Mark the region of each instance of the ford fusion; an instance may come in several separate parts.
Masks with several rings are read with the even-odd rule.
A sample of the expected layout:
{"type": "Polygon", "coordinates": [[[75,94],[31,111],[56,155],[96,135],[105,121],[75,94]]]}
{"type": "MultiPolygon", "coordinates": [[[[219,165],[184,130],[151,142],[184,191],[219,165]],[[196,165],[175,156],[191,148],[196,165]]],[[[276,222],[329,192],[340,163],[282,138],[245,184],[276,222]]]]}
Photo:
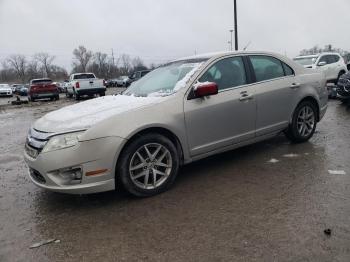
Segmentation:
{"type": "Polygon", "coordinates": [[[102,97],[66,107],[43,116],[32,125],[27,138],[24,154],[29,170],[30,177],[34,184],[45,189],[63,193],[84,194],[107,191],[122,187],[135,196],[145,197],[160,193],[168,189],[174,182],[180,166],[209,156],[267,139],[284,132],[291,141],[297,143],[305,142],[313,136],[317,124],[326,113],[328,96],[325,76],[318,71],[308,69],[281,55],[261,52],[232,52],[202,55],[180,59],[161,66],[134,83],[121,95],[102,97]]]}

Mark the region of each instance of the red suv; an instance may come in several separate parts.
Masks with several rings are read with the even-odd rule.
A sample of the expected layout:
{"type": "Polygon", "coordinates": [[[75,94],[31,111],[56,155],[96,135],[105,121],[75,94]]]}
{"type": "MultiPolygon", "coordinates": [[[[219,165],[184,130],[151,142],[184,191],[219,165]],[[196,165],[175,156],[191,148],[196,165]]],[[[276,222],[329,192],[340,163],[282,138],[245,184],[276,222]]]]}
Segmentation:
{"type": "Polygon", "coordinates": [[[53,100],[59,100],[59,91],[56,85],[54,84],[53,83],[51,79],[45,78],[41,78],[43,79],[34,79],[30,81],[30,87],[28,93],[28,97],[29,101],[34,101],[38,99],[50,98],[51,102],[53,100]]]}

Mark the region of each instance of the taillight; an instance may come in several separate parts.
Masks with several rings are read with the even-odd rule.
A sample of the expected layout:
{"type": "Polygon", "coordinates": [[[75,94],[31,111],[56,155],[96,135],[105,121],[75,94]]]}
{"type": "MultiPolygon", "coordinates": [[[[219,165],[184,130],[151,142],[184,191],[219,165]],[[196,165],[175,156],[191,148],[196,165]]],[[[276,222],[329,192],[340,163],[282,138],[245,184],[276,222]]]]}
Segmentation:
{"type": "Polygon", "coordinates": [[[76,82],[75,86],[76,88],[80,88],[80,86],[79,82],[76,82]]]}
{"type": "Polygon", "coordinates": [[[107,81],[103,80],[103,86],[106,86],[106,82],[107,81]]]}

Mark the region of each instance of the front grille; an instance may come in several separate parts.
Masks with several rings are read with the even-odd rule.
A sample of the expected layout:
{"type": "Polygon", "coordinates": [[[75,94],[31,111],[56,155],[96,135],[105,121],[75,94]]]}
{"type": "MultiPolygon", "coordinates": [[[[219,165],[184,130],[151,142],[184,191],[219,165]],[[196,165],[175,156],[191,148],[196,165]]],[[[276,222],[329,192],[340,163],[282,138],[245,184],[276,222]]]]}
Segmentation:
{"type": "Polygon", "coordinates": [[[46,179],[36,170],[34,169],[30,169],[30,174],[33,179],[34,180],[39,183],[44,184],[46,183],[46,179]]]}
{"type": "Polygon", "coordinates": [[[48,141],[50,137],[51,135],[52,137],[52,133],[50,133],[39,131],[33,128],[31,128],[28,134],[27,139],[27,143],[30,147],[36,149],[39,153],[42,150],[48,141]]]}

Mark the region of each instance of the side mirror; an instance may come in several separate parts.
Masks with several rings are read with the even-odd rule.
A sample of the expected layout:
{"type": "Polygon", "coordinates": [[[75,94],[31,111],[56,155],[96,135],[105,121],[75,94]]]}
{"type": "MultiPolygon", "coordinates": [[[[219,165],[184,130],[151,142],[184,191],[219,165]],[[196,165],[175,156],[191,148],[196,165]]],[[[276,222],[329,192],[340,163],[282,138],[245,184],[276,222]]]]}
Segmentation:
{"type": "Polygon", "coordinates": [[[321,66],[325,66],[327,63],[324,61],[320,62],[316,65],[321,66]]]}
{"type": "Polygon", "coordinates": [[[203,83],[199,83],[194,86],[193,90],[194,98],[199,98],[218,94],[218,86],[216,83],[212,82],[207,82],[203,83]]]}

